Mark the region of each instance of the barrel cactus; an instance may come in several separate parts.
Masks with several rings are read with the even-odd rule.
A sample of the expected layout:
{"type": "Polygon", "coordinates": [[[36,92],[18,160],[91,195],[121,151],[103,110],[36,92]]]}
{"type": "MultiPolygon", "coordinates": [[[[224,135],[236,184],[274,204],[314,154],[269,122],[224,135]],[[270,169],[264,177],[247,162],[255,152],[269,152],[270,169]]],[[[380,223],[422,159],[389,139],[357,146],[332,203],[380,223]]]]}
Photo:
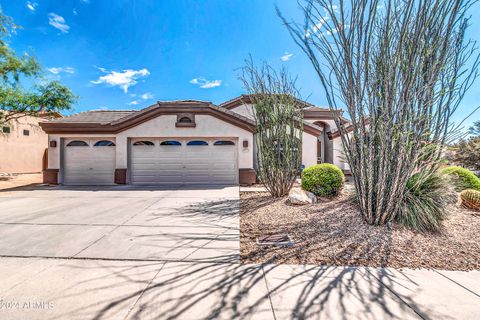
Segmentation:
{"type": "Polygon", "coordinates": [[[470,208],[470,209],[479,210],[480,212],[480,191],[472,190],[473,189],[469,189],[465,190],[460,193],[460,197],[464,206],[470,208]]]}

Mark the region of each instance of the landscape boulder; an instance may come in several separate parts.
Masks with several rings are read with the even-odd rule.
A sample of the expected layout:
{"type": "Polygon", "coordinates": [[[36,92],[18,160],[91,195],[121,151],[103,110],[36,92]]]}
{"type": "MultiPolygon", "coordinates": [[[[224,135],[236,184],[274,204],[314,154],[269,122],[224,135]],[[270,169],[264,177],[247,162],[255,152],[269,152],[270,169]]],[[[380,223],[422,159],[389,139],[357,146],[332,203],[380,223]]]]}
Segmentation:
{"type": "Polygon", "coordinates": [[[289,202],[293,204],[301,205],[308,204],[312,204],[317,202],[317,198],[312,192],[306,191],[300,188],[292,188],[289,193],[288,198],[289,202]]]}

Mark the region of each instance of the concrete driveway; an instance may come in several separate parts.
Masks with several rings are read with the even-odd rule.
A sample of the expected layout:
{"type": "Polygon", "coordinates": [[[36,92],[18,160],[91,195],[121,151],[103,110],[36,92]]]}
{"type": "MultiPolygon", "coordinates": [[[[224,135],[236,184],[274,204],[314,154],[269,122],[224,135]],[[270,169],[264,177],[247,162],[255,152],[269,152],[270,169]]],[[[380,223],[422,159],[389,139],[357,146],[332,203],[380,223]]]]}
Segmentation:
{"type": "Polygon", "coordinates": [[[162,261],[166,260],[185,261],[195,260],[206,261],[237,261],[239,252],[238,231],[239,192],[237,187],[173,187],[166,189],[135,188],[128,186],[118,187],[90,188],[72,187],[40,188],[23,191],[0,193],[0,233],[3,239],[0,244],[0,256],[75,258],[82,258],[144,260],[162,261]]]}
{"type": "Polygon", "coordinates": [[[403,270],[344,267],[269,265],[243,265],[239,263],[239,187],[208,187],[156,189],[125,187],[103,188],[55,188],[41,187],[0,193],[0,319],[309,319],[477,319],[480,312],[479,271],[469,273],[421,270],[403,270]]]}

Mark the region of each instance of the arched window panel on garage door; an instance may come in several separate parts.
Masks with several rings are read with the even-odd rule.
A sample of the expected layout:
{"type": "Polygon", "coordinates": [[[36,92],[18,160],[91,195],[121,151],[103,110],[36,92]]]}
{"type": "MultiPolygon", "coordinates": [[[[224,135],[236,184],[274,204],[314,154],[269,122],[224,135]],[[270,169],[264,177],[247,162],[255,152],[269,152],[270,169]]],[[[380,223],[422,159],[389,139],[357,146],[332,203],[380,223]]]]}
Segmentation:
{"type": "Polygon", "coordinates": [[[166,140],[168,141],[163,141],[159,144],[162,146],[180,146],[182,145],[181,142],[173,140],[166,140]]]}
{"type": "Polygon", "coordinates": [[[82,140],[72,140],[74,141],[70,141],[67,145],[67,147],[83,147],[87,146],[87,147],[89,146],[88,143],[82,140]]]}
{"type": "Polygon", "coordinates": [[[214,144],[216,146],[231,146],[236,144],[232,141],[226,140],[217,140],[219,141],[215,141],[214,144]]]}
{"type": "Polygon", "coordinates": [[[192,140],[187,143],[187,146],[208,146],[208,142],[201,140],[192,140]]]}
{"type": "Polygon", "coordinates": [[[133,146],[154,146],[154,142],[146,140],[141,140],[143,141],[137,141],[133,143],[133,146]]]}
{"type": "Polygon", "coordinates": [[[97,141],[94,145],[94,147],[113,146],[115,146],[115,143],[109,140],[101,140],[97,141]]]}

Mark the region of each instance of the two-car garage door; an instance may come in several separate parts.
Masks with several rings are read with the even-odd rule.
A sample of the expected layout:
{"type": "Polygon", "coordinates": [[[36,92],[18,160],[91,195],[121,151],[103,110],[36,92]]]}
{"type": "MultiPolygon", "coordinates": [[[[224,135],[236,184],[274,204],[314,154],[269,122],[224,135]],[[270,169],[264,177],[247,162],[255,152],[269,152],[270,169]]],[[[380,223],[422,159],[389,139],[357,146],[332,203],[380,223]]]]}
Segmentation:
{"type": "MultiPolygon", "coordinates": [[[[129,183],[146,185],[159,184],[238,184],[238,167],[236,139],[214,138],[193,138],[189,139],[181,138],[145,138],[143,139],[131,139],[128,153],[129,157],[128,164],[130,179],[129,183]]],[[[115,140],[89,139],[66,139],[64,143],[62,176],[64,185],[114,185],[116,148],[115,140]]]]}
{"type": "Polygon", "coordinates": [[[193,138],[189,139],[181,138],[153,138],[148,139],[132,139],[130,145],[130,179],[132,184],[236,184],[238,180],[238,166],[236,142],[232,139],[208,138],[193,138]]]}

